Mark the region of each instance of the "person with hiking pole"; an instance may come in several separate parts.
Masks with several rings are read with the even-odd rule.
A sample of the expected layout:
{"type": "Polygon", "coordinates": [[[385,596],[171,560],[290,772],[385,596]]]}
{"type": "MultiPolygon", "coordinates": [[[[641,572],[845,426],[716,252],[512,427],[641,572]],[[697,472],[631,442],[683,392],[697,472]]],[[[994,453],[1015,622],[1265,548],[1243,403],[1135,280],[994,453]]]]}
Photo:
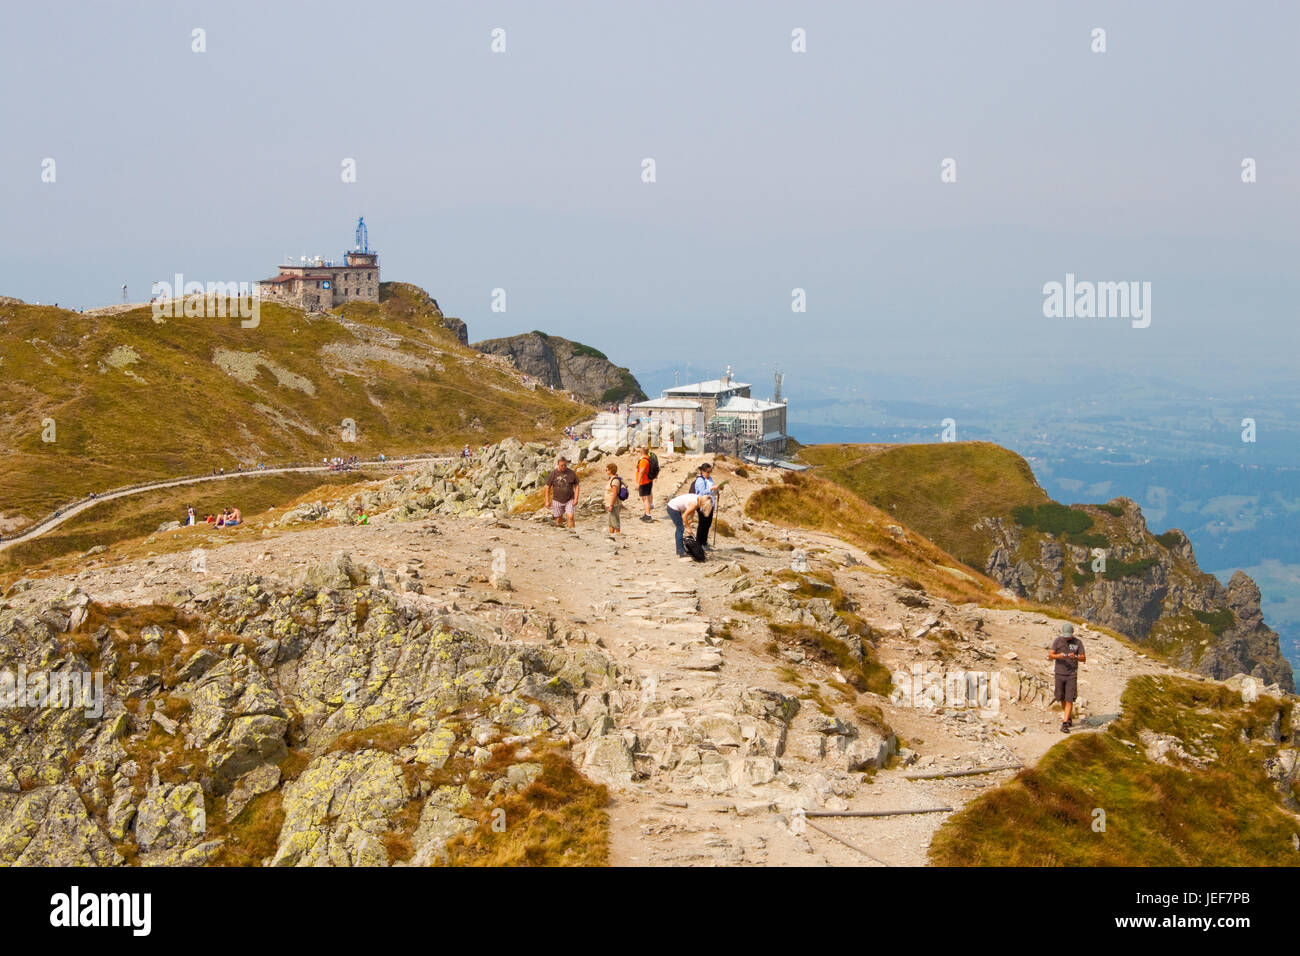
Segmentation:
{"type": "Polygon", "coordinates": [[[1054,675],[1055,679],[1055,689],[1054,700],[1062,702],[1063,712],[1062,733],[1069,733],[1072,728],[1072,715],[1074,703],[1077,698],[1077,682],[1078,664],[1087,661],[1083,642],[1074,636],[1073,625],[1069,622],[1064,622],[1061,627],[1061,633],[1053,642],[1049,651],[1048,658],[1055,661],[1054,675]]]}
{"type": "Polygon", "coordinates": [[[697,541],[705,548],[709,547],[709,533],[712,523],[712,517],[717,505],[717,498],[712,473],[712,463],[705,462],[699,466],[699,473],[692,483],[691,488],[691,493],[710,497],[713,502],[713,507],[707,515],[701,511],[698,521],[697,541]]]}

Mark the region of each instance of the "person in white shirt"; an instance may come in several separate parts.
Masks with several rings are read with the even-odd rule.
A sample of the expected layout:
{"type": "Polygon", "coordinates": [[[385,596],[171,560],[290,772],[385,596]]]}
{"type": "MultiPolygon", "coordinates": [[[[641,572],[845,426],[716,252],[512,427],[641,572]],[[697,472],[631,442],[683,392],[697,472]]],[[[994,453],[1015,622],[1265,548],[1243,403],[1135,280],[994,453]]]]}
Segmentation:
{"type": "Polygon", "coordinates": [[[691,559],[685,549],[683,539],[687,524],[698,513],[702,515],[711,515],[713,506],[712,497],[686,493],[672,498],[666,506],[670,519],[674,522],[676,553],[679,558],[691,559]]]}

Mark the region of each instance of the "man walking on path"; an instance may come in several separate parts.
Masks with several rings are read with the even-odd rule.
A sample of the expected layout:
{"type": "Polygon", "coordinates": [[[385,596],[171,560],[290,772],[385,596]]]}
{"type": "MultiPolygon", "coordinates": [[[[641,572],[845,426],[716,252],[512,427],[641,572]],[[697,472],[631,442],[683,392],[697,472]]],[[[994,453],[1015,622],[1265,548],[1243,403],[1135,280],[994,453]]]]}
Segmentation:
{"type": "Polygon", "coordinates": [[[697,512],[702,516],[711,515],[713,502],[711,497],[687,493],[672,498],[667,505],[668,514],[674,525],[676,552],[678,557],[690,560],[690,556],[686,550],[683,539],[687,524],[697,512]]]}
{"type": "Polygon", "coordinates": [[[564,527],[566,514],[568,528],[574,528],[574,513],[579,497],[579,481],[577,473],[568,468],[568,459],[561,455],[557,461],[557,466],[548,476],[545,486],[546,505],[551,508],[558,527],[564,527]]]}
{"type": "Polygon", "coordinates": [[[699,473],[691,485],[691,492],[697,495],[709,496],[714,504],[707,515],[701,511],[698,521],[698,528],[697,539],[702,546],[707,548],[713,513],[716,509],[717,501],[714,482],[712,478],[712,464],[707,462],[699,466],[699,473]]]}
{"type": "Polygon", "coordinates": [[[641,447],[641,456],[637,464],[636,481],[641,502],[645,511],[639,520],[646,521],[653,521],[652,511],[653,489],[653,482],[651,456],[649,445],[641,447]]]}
{"type": "Polygon", "coordinates": [[[1078,664],[1086,661],[1085,649],[1081,641],[1073,636],[1073,625],[1069,622],[1064,622],[1061,628],[1061,634],[1053,641],[1048,657],[1055,662],[1055,700],[1063,703],[1063,721],[1060,732],[1069,733],[1072,728],[1072,714],[1074,702],[1077,698],[1077,680],[1078,664]]]}

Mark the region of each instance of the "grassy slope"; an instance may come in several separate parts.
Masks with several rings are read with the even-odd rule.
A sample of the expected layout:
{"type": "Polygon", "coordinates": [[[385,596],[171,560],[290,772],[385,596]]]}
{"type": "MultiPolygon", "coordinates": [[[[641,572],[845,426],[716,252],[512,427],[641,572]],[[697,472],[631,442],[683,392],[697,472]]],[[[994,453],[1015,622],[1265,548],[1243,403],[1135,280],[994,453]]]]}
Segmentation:
{"type": "Polygon", "coordinates": [[[823,445],[803,447],[799,455],[805,462],[819,466],[816,473],[849,489],[868,503],[892,515],[971,566],[982,569],[988,550],[988,536],[972,527],[981,517],[1009,517],[1013,507],[1024,504],[1037,505],[1050,499],[1036,481],[1028,464],[1015,453],[985,441],[914,445],[823,445]]]}
{"type": "Polygon", "coordinates": [[[969,568],[962,568],[953,556],[920,535],[905,531],[902,539],[887,532],[888,526],[898,524],[897,518],[867,503],[834,482],[809,474],[786,473],[781,484],[760,489],[749,500],[745,512],[753,517],[789,527],[801,527],[831,533],[859,546],[894,574],[916,580],[928,590],[954,601],[997,602],[999,585],[969,568]],[[961,575],[943,571],[944,566],[960,571],[961,575]]]}
{"type": "Polygon", "coordinates": [[[1035,765],[1002,787],[979,798],[948,820],[932,841],[931,860],[940,865],[1129,866],[1220,865],[1249,866],[1300,865],[1300,855],[1292,847],[1292,835],[1300,832],[1300,821],[1281,807],[1281,795],[1264,773],[1262,763],[1277,748],[1258,739],[1281,710],[1285,727],[1290,706],[1266,697],[1245,705],[1239,693],[1221,685],[1143,676],[1131,681],[1122,699],[1124,715],[1103,733],[1074,735],[1054,747],[1035,765]],[[1204,769],[1151,762],[1137,742],[1142,729],[1177,735],[1197,757],[1214,753],[1218,758],[1204,769]],[[1105,810],[1105,832],[1093,831],[1095,808],[1105,810]]]}
{"type": "MultiPolygon", "coordinates": [[[[814,445],[800,449],[801,460],[817,466],[816,474],[847,489],[915,529],[971,567],[981,570],[991,547],[988,532],[973,528],[982,517],[1000,517],[1014,523],[1013,510],[1020,506],[1048,506],[1060,517],[1091,520],[1091,524],[1082,535],[1022,527],[1023,539],[1015,558],[1037,562],[1041,538],[1048,534],[1063,543],[1111,549],[1110,572],[1122,578],[1124,562],[1112,553],[1118,545],[1138,574],[1141,560],[1156,556],[1165,560],[1178,583],[1188,588],[1205,588],[1210,578],[1176,557],[1155,536],[1132,537],[1129,519],[1117,516],[1099,504],[1067,508],[1053,503],[1034,478],[1028,463],[1014,452],[990,443],[971,442],[916,445],[814,445]]],[[[1185,667],[1194,666],[1215,634],[1189,613],[1162,616],[1142,643],[1142,650],[1185,667]]],[[[1077,567],[1067,560],[1061,606],[1069,609],[1088,603],[1079,590],[1091,577],[1087,562],[1077,567]]]]}
{"type": "MultiPolygon", "coordinates": [[[[161,523],[184,518],[186,505],[194,505],[198,519],[229,505],[239,507],[245,518],[245,529],[241,532],[212,529],[206,526],[183,529],[187,549],[230,539],[235,533],[248,534],[247,528],[257,526],[264,511],[319,489],[338,493],[341,488],[375,477],[361,472],[342,473],[312,473],[245,477],[144,493],[102,503],[75,516],[45,535],[0,552],[0,587],[6,586],[27,570],[67,556],[76,556],[97,545],[109,546],[152,534],[161,523]]],[[[157,550],[175,550],[160,544],[157,550]]]]}
{"type": "Polygon", "coordinates": [[[90,491],[244,464],[312,460],[337,454],[395,455],[456,448],[515,435],[525,440],[551,435],[587,411],[558,394],[522,388],[516,377],[456,340],[426,298],[413,287],[385,283],[381,304],[351,303],[329,316],[308,318],[300,311],[264,303],[258,328],[242,329],[238,318],[177,318],[155,323],[148,308],[100,318],[45,306],[0,305],[0,457],[0,515],[37,517],[90,491]],[[219,348],[263,357],[275,365],[258,367],[251,381],[243,382],[213,361],[219,348]],[[42,419],[56,421],[57,441],[41,442],[42,419]],[[357,442],[341,442],[344,418],[356,421],[357,442]],[[139,356],[138,361],[118,366],[107,358],[126,355],[125,348],[139,356]]]}

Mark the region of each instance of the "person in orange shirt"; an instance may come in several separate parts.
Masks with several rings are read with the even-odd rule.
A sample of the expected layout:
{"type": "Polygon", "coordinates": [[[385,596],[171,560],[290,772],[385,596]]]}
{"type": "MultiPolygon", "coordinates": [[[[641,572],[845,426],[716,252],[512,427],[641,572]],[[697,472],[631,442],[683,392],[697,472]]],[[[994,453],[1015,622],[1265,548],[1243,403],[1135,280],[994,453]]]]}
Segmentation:
{"type": "Polygon", "coordinates": [[[644,512],[639,520],[646,521],[653,521],[652,511],[653,493],[653,479],[651,475],[651,462],[649,445],[642,447],[636,471],[636,482],[644,512]]]}

